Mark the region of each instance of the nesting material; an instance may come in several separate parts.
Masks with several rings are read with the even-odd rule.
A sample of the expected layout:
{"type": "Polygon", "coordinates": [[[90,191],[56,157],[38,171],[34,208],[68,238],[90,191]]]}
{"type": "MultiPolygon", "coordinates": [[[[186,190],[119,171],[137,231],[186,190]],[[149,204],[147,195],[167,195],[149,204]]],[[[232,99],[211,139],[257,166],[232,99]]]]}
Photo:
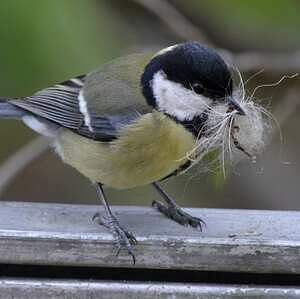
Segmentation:
{"type": "Polygon", "coordinates": [[[236,157],[233,158],[237,160],[240,156],[244,154],[249,157],[254,161],[256,159],[256,155],[260,154],[264,148],[266,143],[268,128],[267,121],[263,117],[260,107],[256,105],[252,102],[248,102],[241,106],[244,108],[246,115],[244,116],[237,114],[233,117],[232,125],[231,130],[231,138],[230,142],[234,145],[230,147],[233,148],[233,153],[236,157]]]}
{"type": "Polygon", "coordinates": [[[245,158],[250,159],[254,162],[256,161],[256,156],[262,152],[266,145],[271,128],[270,121],[265,117],[269,112],[259,105],[249,99],[238,102],[246,114],[241,116],[237,111],[232,111],[228,109],[228,105],[224,103],[210,108],[208,113],[208,117],[206,125],[200,133],[194,150],[189,155],[191,160],[196,163],[200,161],[207,154],[213,151],[218,152],[218,158],[225,174],[225,166],[229,164],[235,163],[245,158]]]}

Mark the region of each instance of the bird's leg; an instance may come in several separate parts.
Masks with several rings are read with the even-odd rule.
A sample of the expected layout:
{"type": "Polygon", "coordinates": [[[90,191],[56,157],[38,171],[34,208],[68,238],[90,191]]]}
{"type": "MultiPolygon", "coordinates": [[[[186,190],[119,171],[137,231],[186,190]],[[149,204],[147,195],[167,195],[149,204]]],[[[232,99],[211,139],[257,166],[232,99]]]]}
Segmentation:
{"type": "Polygon", "coordinates": [[[166,205],[159,201],[155,200],[153,201],[152,206],[154,207],[163,214],[169,218],[173,220],[182,225],[188,226],[189,225],[202,231],[202,226],[206,224],[205,223],[202,219],[195,217],[192,216],[186,212],[179,206],[177,204],[174,199],[173,199],[162,189],[158,183],[153,183],[154,188],[155,188],[165,201],[166,205]]]}
{"type": "Polygon", "coordinates": [[[137,244],[137,240],[132,233],[122,227],[116,217],[112,212],[110,208],[102,186],[102,185],[97,183],[93,185],[95,185],[97,192],[98,196],[101,200],[105,210],[105,215],[100,215],[100,213],[96,213],[93,218],[99,224],[103,225],[110,230],[114,237],[116,242],[117,248],[117,256],[122,249],[126,249],[129,255],[131,256],[135,265],[135,256],[132,249],[132,245],[137,244]]]}

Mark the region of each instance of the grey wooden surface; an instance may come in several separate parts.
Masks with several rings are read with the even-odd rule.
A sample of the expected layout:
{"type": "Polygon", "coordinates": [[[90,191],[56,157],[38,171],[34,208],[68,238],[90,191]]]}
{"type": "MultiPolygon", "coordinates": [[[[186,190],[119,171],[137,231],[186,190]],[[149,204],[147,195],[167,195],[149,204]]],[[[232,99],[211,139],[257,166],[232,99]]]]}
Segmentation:
{"type": "Polygon", "coordinates": [[[98,225],[91,220],[94,213],[102,210],[101,206],[90,206],[54,204],[1,202],[0,207],[0,263],[44,265],[63,265],[150,268],[210,270],[215,271],[230,271],[260,273],[300,273],[300,212],[241,210],[188,209],[193,215],[202,217],[208,225],[203,232],[181,226],[167,219],[151,208],[135,207],[113,207],[122,223],[126,225],[136,236],[139,243],[135,248],[137,263],[133,265],[130,258],[124,253],[116,257],[112,241],[112,237],[105,228],[98,225]]]}
{"type": "Polygon", "coordinates": [[[0,298],[3,299],[96,299],[142,299],[175,299],[179,298],[190,299],[218,299],[248,298],[255,299],[289,299],[300,298],[300,288],[280,287],[266,287],[223,285],[213,285],[191,284],[172,283],[168,284],[158,283],[139,283],[129,282],[99,281],[57,280],[0,279],[0,298]]]}

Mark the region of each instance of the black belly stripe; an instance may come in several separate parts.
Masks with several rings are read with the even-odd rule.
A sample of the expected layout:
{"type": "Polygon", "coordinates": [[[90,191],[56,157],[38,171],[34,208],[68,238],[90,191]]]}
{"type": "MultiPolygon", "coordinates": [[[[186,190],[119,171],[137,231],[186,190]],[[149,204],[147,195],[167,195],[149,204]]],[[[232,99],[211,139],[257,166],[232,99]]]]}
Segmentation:
{"type": "Polygon", "coordinates": [[[203,113],[195,117],[191,120],[189,120],[181,121],[180,123],[188,130],[197,138],[198,138],[202,135],[204,134],[205,129],[205,125],[208,118],[206,111],[203,112],[203,113]],[[199,137],[199,134],[201,131],[201,135],[199,137]]]}
{"type": "MultiPolygon", "coordinates": [[[[207,111],[206,109],[203,113],[195,117],[191,120],[180,121],[176,120],[173,116],[167,114],[168,116],[178,123],[182,125],[196,137],[194,138],[199,138],[205,134],[205,126],[208,116],[207,111]]],[[[165,180],[173,176],[179,175],[181,173],[191,166],[192,162],[190,159],[189,161],[182,165],[177,169],[165,177],[160,180],[161,181],[165,180]]]]}
{"type": "Polygon", "coordinates": [[[171,177],[176,176],[180,174],[189,167],[191,166],[192,162],[190,159],[189,161],[188,161],[184,164],[182,165],[174,171],[165,177],[160,180],[161,181],[163,181],[171,177]]]}

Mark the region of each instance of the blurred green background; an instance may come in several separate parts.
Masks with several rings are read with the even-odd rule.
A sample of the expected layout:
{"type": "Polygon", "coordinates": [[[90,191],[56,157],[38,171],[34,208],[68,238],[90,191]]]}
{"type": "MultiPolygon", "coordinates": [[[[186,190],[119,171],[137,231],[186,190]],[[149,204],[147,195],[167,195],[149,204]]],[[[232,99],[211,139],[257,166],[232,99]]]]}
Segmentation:
{"type": "MultiPolygon", "coordinates": [[[[0,96],[16,97],[29,95],[56,82],[63,81],[73,76],[83,74],[116,57],[146,48],[161,48],[184,40],[162,20],[136,1],[122,0],[1,0],[0,5],[0,96]]],[[[285,141],[281,149],[277,135],[275,137],[258,163],[254,165],[248,161],[243,161],[236,166],[225,181],[216,180],[214,176],[202,174],[196,169],[190,174],[170,180],[163,185],[183,206],[231,208],[286,209],[300,209],[300,165],[300,138],[298,132],[300,111],[298,105],[286,122],[281,124],[285,141]]],[[[291,51],[300,49],[300,3],[295,0],[258,1],[218,0],[206,1],[192,0],[186,1],[174,0],[167,2],[174,7],[192,24],[205,32],[215,45],[235,52],[255,50],[266,51],[291,51]]],[[[64,165],[50,149],[23,170],[5,190],[0,196],[2,200],[60,202],[93,204],[98,202],[91,184],[68,165],[64,165]]],[[[37,135],[21,124],[14,121],[2,120],[0,128],[1,145],[0,150],[0,161],[4,162],[13,153],[37,135]]],[[[107,190],[113,204],[125,204],[148,205],[158,196],[149,186],[126,191],[107,190]]],[[[292,86],[298,88],[300,79],[286,80],[279,86],[260,90],[257,96],[269,103],[272,110],[284,103],[286,91],[292,86]]],[[[247,86],[250,92],[256,85],[278,81],[283,74],[275,74],[263,72],[247,86]]],[[[253,74],[242,74],[246,79],[253,74]]]]}

